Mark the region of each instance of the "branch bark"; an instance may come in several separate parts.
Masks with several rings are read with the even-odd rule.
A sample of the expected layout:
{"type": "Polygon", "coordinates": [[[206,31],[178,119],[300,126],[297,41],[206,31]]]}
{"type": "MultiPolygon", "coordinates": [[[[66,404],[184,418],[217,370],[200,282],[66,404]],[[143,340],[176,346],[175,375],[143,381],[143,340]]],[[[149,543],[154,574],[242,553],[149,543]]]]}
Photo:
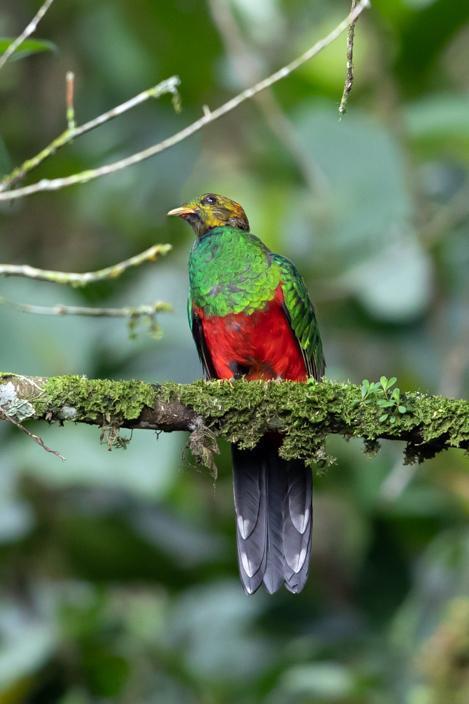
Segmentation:
{"type": "MultiPolygon", "coordinates": [[[[354,77],[354,44],[356,20],[355,20],[350,23],[347,39],[347,50],[346,73],[343,91],[338,110],[340,115],[343,116],[346,111],[349,98],[353,87],[354,77]]],[[[352,0],[351,9],[353,11],[357,4],[358,0],[352,0]]]]}
{"type": "Polygon", "coordinates": [[[129,269],[138,267],[147,262],[155,262],[159,257],[167,254],[173,247],[169,244],[155,244],[142,252],[118,263],[93,272],[78,273],[39,269],[28,265],[0,264],[0,276],[11,277],[21,277],[77,287],[82,287],[103,281],[116,279],[129,269]]]}
{"type": "Polygon", "coordinates": [[[76,376],[42,378],[0,373],[0,413],[22,424],[25,420],[68,421],[97,425],[112,430],[112,438],[118,438],[119,428],[146,429],[169,432],[185,430],[191,433],[191,449],[207,461],[207,445],[213,449],[213,437],[222,437],[243,447],[253,447],[266,432],[280,432],[284,438],[281,453],[286,459],[299,458],[307,463],[331,461],[324,449],[325,438],[330,434],[364,439],[366,452],[376,452],[379,439],[404,441],[406,462],[421,461],[449,448],[469,449],[469,401],[415,393],[402,394],[400,402],[407,410],[391,421],[389,416],[383,422],[382,407],[373,399],[363,399],[360,386],[349,383],[339,383],[327,380],[302,384],[291,382],[202,381],[184,385],[172,383],[153,385],[140,381],[95,380],[76,376]]]}

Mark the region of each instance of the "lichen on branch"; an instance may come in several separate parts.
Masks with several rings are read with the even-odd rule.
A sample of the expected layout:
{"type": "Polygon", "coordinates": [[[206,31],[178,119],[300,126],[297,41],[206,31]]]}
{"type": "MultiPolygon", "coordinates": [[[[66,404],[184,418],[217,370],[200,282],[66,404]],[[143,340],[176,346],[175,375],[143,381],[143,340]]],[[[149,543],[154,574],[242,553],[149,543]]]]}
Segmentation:
{"type": "MultiPolygon", "coordinates": [[[[402,394],[399,402],[405,405],[406,412],[393,417],[384,415],[382,405],[373,397],[363,398],[362,387],[349,383],[341,383],[327,380],[302,384],[293,382],[200,381],[189,384],[170,383],[155,385],[135,380],[119,381],[87,378],[78,376],[29,377],[0,373],[0,408],[3,414],[19,420],[43,420],[62,423],[69,421],[96,425],[102,427],[162,430],[167,432],[185,430],[203,437],[200,428],[205,427],[212,434],[245,447],[253,447],[266,432],[281,432],[283,439],[280,454],[287,459],[300,458],[308,464],[331,461],[323,447],[328,434],[340,434],[347,438],[362,438],[367,451],[374,449],[380,439],[404,441],[407,462],[421,461],[449,448],[469,449],[469,402],[424,394],[418,392],[402,394]],[[15,408],[22,408],[21,419],[15,417],[15,408]]],[[[199,448],[202,457],[205,448],[199,448]]]]}

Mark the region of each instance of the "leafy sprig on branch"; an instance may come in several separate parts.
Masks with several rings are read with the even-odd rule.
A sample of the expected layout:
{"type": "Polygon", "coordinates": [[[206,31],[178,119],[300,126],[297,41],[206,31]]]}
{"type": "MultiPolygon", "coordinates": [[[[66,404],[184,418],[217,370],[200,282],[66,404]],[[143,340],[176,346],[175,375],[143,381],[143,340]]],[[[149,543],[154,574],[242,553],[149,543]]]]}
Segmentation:
{"type": "Polygon", "coordinates": [[[367,379],[363,380],[361,386],[361,394],[363,402],[374,402],[383,411],[379,419],[381,423],[388,421],[393,425],[396,421],[398,414],[402,415],[408,412],[407,406],[403,404],[399,387],[395,386],[397,381],[396,377],[387,378],[386,376],[381,376],[379,382],[371,382],[367,379]]]}

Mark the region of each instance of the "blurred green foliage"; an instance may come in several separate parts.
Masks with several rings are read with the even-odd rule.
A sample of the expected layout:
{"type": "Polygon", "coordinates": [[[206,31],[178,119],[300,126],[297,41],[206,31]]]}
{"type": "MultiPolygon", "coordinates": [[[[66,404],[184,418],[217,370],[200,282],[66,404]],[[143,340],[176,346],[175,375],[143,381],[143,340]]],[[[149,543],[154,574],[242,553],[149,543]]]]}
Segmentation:
{"type": "MultiPolygon", "coordinates": [[[[3,423],[0,428],[0,704],[130,704],[325,704],[461,704],[468,699],[469,509],[469,463],[462,453],[446,453],[413,472],[401,465],[400,448],[388,443],[372,461],[365,458],[358,443],[329,440],[339,465],[315,481],[315,532],[311,578],[304,594],[245,597],[238,582],[228,452],[223,448],[218,482],[192,468],[182,437],[135,433],[127,451],[106,452],[94,428],[39,428],[47,443],[68,457],[64,465],[3,423]]],[[[347,115],[339,123],[337,111],[344,75],[344,37],[274,89],[316,180],[313,191],[304,181],[302,169],[253,104],[247,104],[161,157],[92,184],[0,206],[0,260],[74,271],[95,269],[131,255],[157,241],[173,243],[176,250],[166,259],[113,282],[74,292],[20,280],[2,280],[1,296],[24,302],[119,305],[169,300],[176,312],[161,319],[165,337],[156,342],[143,332],[133,341],[121,321],[24,316],[2,306],[0,368],[27,374],[85,373],[96,376],[188,381],[201,375],[185,318],[186,261],[192,235],[181,223],[167,221],[165,213],[186,198],[214,189],[244,203],[254,230],[269,246],[297,260],[317,304],[330,377],[355,380],[397,377],[399,388],[462,396],[468,392],[469,148],[469,3],[443,0],[377,0],[357,28],[356,80],[347,115]]],[[[50,39],[58,48],[7,65],[0,75],[0,170],[4,172],[41,148],[65,127],[65,71],[76,72],[76,118],[81,123],[174,73],[182,77],[183,111],[176,116],[168,100],[149,103],[77,141],[41,167],[36,178],[63,175],[119,158],[168,135],[202,114],[202,105],[216,106],[243,86],[203,0],[70,0],[54,4],[34,39],[50,39]]],[[[348,10],[348,0],[228,0],[263,73],[273,70],[316,39],[348,10]]],[[[0,36],[13,36],[27,24],[39,2],[3,0],[0,10],[0,36]]]]}
{"type": "MultiPolygon", "coordinates": [[[[18,60],[29,56],[33,54],[48,51],[56,50],[55,45],[48,41],[33,39],[25,39],[11,57],[10,60],[18,60]]],[[[14,37],[7,38],[1,37],[0,40],[0,55],[4,54],[14,40],[14,37]]]]}

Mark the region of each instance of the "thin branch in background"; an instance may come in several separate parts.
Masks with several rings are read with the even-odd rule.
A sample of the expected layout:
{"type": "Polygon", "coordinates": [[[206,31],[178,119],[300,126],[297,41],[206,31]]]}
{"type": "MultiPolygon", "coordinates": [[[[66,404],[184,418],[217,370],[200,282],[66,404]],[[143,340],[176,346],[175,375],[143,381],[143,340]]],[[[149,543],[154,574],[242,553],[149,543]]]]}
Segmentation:
{"type": "Polygon", "coordinates": [[[68,131],[73,131],[76,129],[75,114],[74,100],[75,90],[75,74],[71,71],[66,72],[66,115],[67,127],[68,131]]]}
{"type": "Polygon", "coordinates": [[[162,141],[125,158],[97,168],[88,170],[66,177],[51,179],[43,179],[33,184],[10,191],[0,193],[0,201],[5,201],[22,198],[39,192],[54,191],[74,185],[81,184],[115,173],[152,157],[180,143],[216,120],[232,111],[246,101],[253,98],[286,77],[322,51],[339,37],[369,6],[369,0],[361,0],[343,21],[338,24],[331,32],[321,39],[299,56],[267,77],[241,92],[214,110],[206,114],[183,129],[162,141]]]}
{"type": "Polygon", "coordinates": [[[59,303],[52,306],[43,306],[16,302],[0,297],[0,305],[6,305],[21,312],[28,314],[51,316],[83,316],[99,318],[114,318],[127,319],[131,338],[136,337],[138,324],[142,322],[147,323],[150,336],[158,338],[162,335],[156,315],[163,312],[172,312],[173,308],[170,304],[162,301],[157,301],[151,304],[144,304],[136,306],[127,306],[119,308],[99,307],[72,306],[59,303]]]}
{"type": "MultiPolygon", "coordinates": [[[[349,27],[347,39],[347,50],[346,73],[343,92],[338,110],[341,117],[346,113],[347,105],[353,86],[354,78],[354,67],[353,63],[354,45],[355,29],[357,18],[351,22],[349,27]]],[[[352,0],[351,10],[353,11],[357,4],[358,0],[352,0]]]]}
{"type": "Polygon", "coordinates": [[[52,306],[44,306],[14,302],[0,296],[0,305],[8,305],[22,312],[30,314],[52,316],[65,316],[69,315],[76,316],[120,318],[130,318],[149,317],[161,312],[171,312],[172,308],[170,304],[160,301],[155,302],[151,304],[144,304],[136,306],[129,306],[118,308],[72,306],[58,303],[52,306]]]}
{"type": "Polygon", "coordinates": [[[52,454],[61,460],[65,462],[65,457],[45,444],[44,440],[39,436],[32,432],[23,425],[17,420],[6,412],[0,407],[0,419],[2,418],[7,421],[11,423],[29,437],[45,451],[52,454]]]}
{"type": "Polygon", "coordinates": [[[154,262],[161,256],[166,255],[172,248],[171,244],[156,244],[139,254],[105,268],[93,272],[77,273],[71,273],[49,270],[43,270],[27,265],[0,264],[0,276],[14,276],[50,282],[59,284],[70,285],[74,287],[82,287],[90,284],[118,278],[128,269],[137,267],[146,262],[154,262]]]}
{"type": "Polygon", "coordinates": [[[443,362],[441,370],[439,388],[439,393],[447,395],[449,397],[457,397],[463,390],[465,373],[469,366],[469,358],[468,354],[469,340],[469,323],[464,324],[457,338],[450,346],[443,362]]]}
{"type": "MultiPolygon", "coordinates": [[[[178,76],[173,76],[142,92],[123,103],[87,122],[79,126],[75,126],[74,120],[75,116],[73,102],[74,84],[73,73],[67,73],[66,96],[67,118],[68,128],[36,155],[24,162],[0,180],[0,200],[8,200],[9,196],[3,196],[2,192],[8,189],[58,151],[79,137],[95,129],[152,98],[156,99],[165,94],[170,94],[177,98],[180,81],[178,76]]],[[[17,193],[19,189],[12,192],[12,197],[17,193]]]]}
{"type": "MultiPolygon", "coordinates": [[[[289,152],[309,189],[313,192],[321,191],[325,189],[326,179],[321,169],[311,159],[306,157],[296,135],[294,127],[282,109],[272,90],[268,89],[264,92],[255,96],[254,100],[271,130],[289,152]]],[[[239,78],[249,84],[259,80],[259,74],[258,63],[252,50],[244,39],[230,6],[225,0],[209,0],[209,5],[213,19],[222,38],[226,51],[239,78]]]]}
{"type": "Polygon", "coordinates": [[[15,52],[16,52],[23,42],[35,32],[39,23],[48,11],[54,0],[46,0],[44,2],[36,14],[23,31],[8,47],[2,56],[0,56],[0,71],[15,52]]]}

